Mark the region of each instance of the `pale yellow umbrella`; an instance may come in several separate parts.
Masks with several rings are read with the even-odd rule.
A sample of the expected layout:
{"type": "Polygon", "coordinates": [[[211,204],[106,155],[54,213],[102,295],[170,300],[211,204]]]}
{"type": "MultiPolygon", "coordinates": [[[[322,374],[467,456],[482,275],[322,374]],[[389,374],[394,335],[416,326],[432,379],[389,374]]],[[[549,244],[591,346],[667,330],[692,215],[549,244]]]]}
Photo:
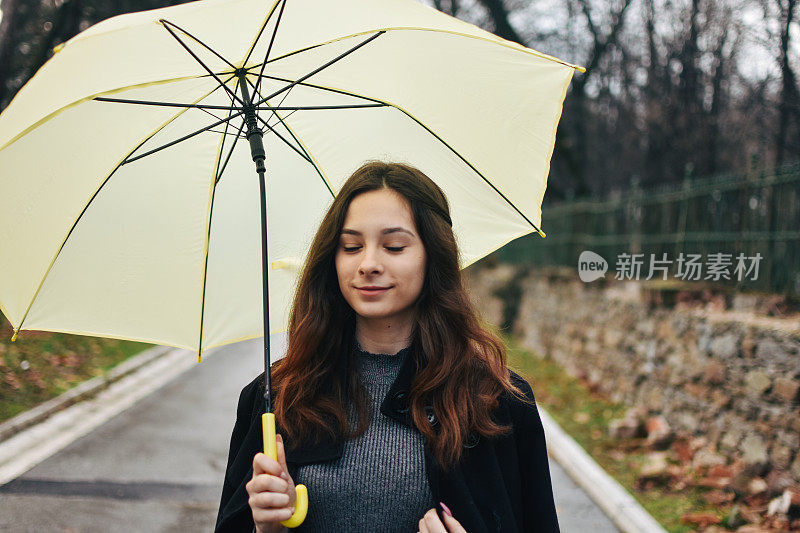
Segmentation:
{"type": "MultiPolygon", "coordinates": [[[[501,38],[411,0],[206,0],[168,8],[120,16],[97,24],[68,41],[21,90],[0,118],[0,308],[17,332],[42,330],[136,340],[198,351],[285,330],[297,272],[319,222],[344,180],[367,159],[401,161],[420,168],[443,189],[451,204],[453,226],[466,266],[518,237],[540,230],[541,208],[561,107],[575,66],[501,38]],[[256,161],[261,180],[254,178],[252,161],[256,161]]],[[[265,335],[265,362],[269,378],[269,335],[265,335]]]]}

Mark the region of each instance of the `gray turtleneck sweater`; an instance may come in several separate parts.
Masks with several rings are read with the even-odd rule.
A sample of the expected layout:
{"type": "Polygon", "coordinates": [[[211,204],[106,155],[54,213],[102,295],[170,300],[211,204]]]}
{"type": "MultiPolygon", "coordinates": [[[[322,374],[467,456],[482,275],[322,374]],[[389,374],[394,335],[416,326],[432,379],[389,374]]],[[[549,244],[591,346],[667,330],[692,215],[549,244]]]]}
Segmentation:
{"type": "MultiPolygon", "coordinates": [[[[410,349],[406,348],[395,354],[374,354],[363,351],[357,346],[356,359],[359,376],[370,396],[370,426],[363,435],[345,443],[342,457],[334,461],[299,466],[293,482],[308,486],[309,498],[309,510],[304,523],[295,530],[301,532],[389,532],[405,533],[417,531],[418,522],[427,510],[435,506],[426,476],[424,453],[424,438],[419,432],[380,414],[380,406],[410,349]]],[[[350,407],[350,423],[356,423],[355,409],[350,407]]]]}

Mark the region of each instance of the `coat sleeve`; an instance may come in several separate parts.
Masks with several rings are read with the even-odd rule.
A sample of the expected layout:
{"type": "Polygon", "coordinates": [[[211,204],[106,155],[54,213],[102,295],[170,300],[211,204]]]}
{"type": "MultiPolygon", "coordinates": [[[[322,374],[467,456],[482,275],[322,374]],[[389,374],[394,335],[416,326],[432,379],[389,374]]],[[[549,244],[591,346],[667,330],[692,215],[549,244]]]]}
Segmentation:
{"type": "Polygon", "coordinates": [[[232,432],[226,470],[216,524],[215,532],[250,532],[253,527],[253,521],[247,501],[248,497],[244,486],[252,475],[252,459],[259,450],[257,449],[258,441],[252,437],[254,433],[260,434],[260,420],[256,407],[259,391],[257,378],[241,391],[238,403],[236,421],[232,432]],[[257,420],[258,428],[254,427],[257,420]]]}
{"type": "MultiPolygon", "coordinates": [[[[556,533],[560,531],[554,502],[543,426],[536,405],[527,405],[517,399],[514,403],[514,429],[522,483],[523,511],[524,531],[538,531],[550,533],[556,533]]],[[[528,399],[535,403],[535,398],[531,387],[527,381],[512,372],[512,381],[524,394],[528,399]]]]}

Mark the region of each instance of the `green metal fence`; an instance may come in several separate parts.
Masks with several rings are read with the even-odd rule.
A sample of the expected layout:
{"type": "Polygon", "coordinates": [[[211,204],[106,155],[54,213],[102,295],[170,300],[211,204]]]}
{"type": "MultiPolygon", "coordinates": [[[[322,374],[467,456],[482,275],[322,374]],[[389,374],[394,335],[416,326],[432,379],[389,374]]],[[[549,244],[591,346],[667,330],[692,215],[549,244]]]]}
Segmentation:
{"type": "Polygon", "coordinates": [[[800,295],[800,162],[769,171],[754,171],[747,175],[731,174],[693,180],[689,172],[681,185],[643,189],[634,183],[629,191],[603,200],[579,200],[543,208],[542,228],[548,236],[544,239],[535,234],[514,241],[496,253],[500,261],[537,265],[560,265],[578,268],[580,253],[587,250],[597,253],[608,262],[607,278],[644,279],[667,279],[725,284],[745,290],[773,292],[800,295]],[[664,267],[651,272],[651,265],[664,267]],[[639,273],[632,267],[639,263],[639,273]]]}

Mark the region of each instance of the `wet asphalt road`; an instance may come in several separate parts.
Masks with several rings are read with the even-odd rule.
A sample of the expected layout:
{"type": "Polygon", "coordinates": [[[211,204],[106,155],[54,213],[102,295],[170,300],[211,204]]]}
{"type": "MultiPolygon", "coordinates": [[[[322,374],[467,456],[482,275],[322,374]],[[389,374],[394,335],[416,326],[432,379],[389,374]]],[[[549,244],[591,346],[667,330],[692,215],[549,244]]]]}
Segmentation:
{"type": "MultiPolygon", "coordinates": [[[[263,369],[261,339],[228,346],[128,409],[44,461],[0,489],[0,531],[19,532],[160,532],[213,531],[239,390],[263,369]]],[[[551,473],[561,531],[568,533],[577,532],[610,533],[618,531],[599,509],[552,460],[551,473]]]]}

